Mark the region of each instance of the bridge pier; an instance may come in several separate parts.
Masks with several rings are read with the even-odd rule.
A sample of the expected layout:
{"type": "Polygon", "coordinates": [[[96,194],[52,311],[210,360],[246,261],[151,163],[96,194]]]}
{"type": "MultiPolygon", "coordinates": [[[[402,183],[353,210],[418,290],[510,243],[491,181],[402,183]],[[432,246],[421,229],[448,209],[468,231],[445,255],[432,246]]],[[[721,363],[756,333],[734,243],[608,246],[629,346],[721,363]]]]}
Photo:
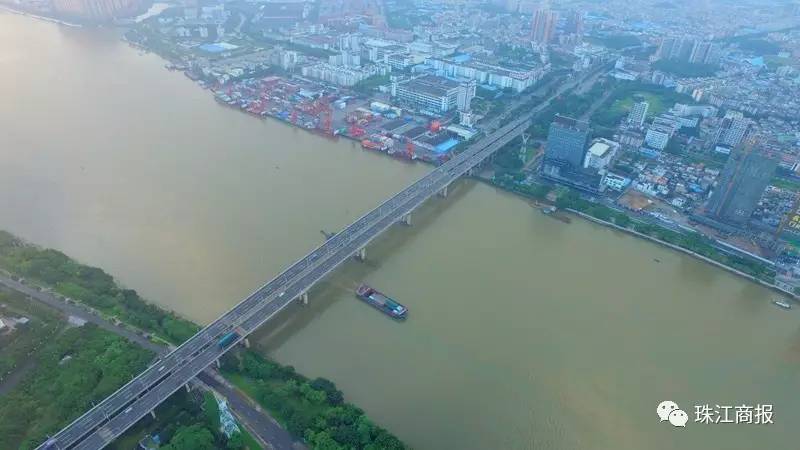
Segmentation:
{"type": "Polygon", "coordinates": [[[303,305],[308,305],[309,299],[308,293],[307,292],[303,292],[299,297],[303,305]]]}
{"type": "Polygon", "coordinates": [[[407,226],[411,226],[412,222],[411,221],[411,213],[408,213],[402,217],[401,222],[402,223],[407,226]]]}
{"type": "Polygon", "coordinates": [[[152,411],[151,409],[150,414],[153,419],[156,419],[156,415],[153,409],[152,411]]]}
{"type": "Polygon", "coordinates": [[[188,382],[183,386],[185,386],[187,393],[191,392],[191,387],[189,382],[188,382]]]}
{"type": "Polygon", "coordinates": [[[446,198],[448,194],[448,187],[450,186],[446,186],[441,190],[438,192],[439,196],[443,198],[446,198]]]}
{"type": "Polygon", "coordinates": [[[366,260],[366,247],[361,247],[363,248],[359,249],[355,256],[358,260],[363,262],[364,261],[366,260]]]}
{"type": "Polygon", "coordinates": [[[248,338],[246,337],[244,338],[243,338],[241,342],[244,347],[246,348],[250,348],[250,343],[248,338]]]}
{"type": "Polygon", "coordinates": [[[219,359],[215,359],[215,364],[218,370],[219,369],[221,368],[221,364],[219,359]]]}

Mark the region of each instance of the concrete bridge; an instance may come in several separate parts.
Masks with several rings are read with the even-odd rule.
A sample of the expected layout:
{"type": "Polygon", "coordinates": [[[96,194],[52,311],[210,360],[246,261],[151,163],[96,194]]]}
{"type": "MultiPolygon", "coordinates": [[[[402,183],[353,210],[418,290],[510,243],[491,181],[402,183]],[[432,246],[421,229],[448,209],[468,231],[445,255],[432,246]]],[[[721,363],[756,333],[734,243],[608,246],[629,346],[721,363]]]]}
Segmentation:
{"type": "Polygon", "coordinates": [[[306,255],[167,355],[161,357],[143,372],[42,444],[38,449],[102,449],[155,408],[173,393],[190,382],[196,376],[239,342],[249,345],[246,337],[294,301],[308,302],[308,291],[319,281],[351,257],[365,258],[367,245],[392,225],[398,223],[411,224],[411,213],[425,201],[436,194],[445,195],[451,183],[471,171],[505,145],[518,136],[528,127],[532,117],[548,106],[551,100],[576,84],[564,85],[546,101],[472,144],[465,150],[364,215],[306,255]],[[220,338],[232,332],[237,332],[237,337],[224,345],[219,344],[220,338]]]}

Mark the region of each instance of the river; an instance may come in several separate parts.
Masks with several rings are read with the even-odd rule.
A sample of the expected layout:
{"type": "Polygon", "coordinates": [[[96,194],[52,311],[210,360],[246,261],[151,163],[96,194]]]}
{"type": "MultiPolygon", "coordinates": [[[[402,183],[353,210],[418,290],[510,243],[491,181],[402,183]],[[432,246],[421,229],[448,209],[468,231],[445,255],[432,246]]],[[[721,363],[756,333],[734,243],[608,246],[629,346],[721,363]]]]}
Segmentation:
{"type": "MultiPolygon", "coordinates": [[[[461,180],[446,199],[434,198],[412,216],[412,227],[396,227],[369,247],[366,263],[349,262],[312,292],[309,307],[294,306],[258,335],[259,346],[271,356],[309,376],[332,378],[351,401],[416,449],[710,449],[797,448],[793,424],[800,422],[800,315],[780,310],[769,303],[772,292],[681,254],[578,219],[568,225],[538,213],[523,200],[480,183],[461,180]],[[751,405],[774,404],[774,425],[694,423],[694,404],[751,405]],[[410,307],[406,323],[395,323],[353,298],[352,289],[364,280],[410,307]],[[656,404],[672,399],[690,414],[690,422],[684,430],[657,421],[656,404]]],[[[0,11],[0,227],[103,268],[156,303],[198,321],[206,323],[322,241],[320,230],[335,231],[430,169],[420,164],[409,164],[367,152],[347,141],[330,141],[273,121],[262,121],[224,107],[181,74],[163,69],[164,61],[126,46],[114,30],[72,29],[0,11]]]]}

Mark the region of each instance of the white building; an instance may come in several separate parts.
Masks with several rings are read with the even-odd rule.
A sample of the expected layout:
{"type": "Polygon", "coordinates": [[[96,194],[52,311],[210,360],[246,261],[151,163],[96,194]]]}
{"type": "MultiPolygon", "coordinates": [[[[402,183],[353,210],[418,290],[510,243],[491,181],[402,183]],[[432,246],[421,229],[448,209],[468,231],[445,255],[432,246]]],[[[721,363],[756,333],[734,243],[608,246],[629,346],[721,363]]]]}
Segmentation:
{"type": "Polygon", "coordinates": [[[289,50],[282,50],[279,54],[279,58],[281,67],[285,70],[291,70],[295,68],[298,62],[299,58],[298,52],[289,50]]]}
{"type": "Polygon", "coordinates": [[[407,48],[410,52],[419,53],[434,54],[434,44],[428,41],[421,41],[417,40],[407,44],[407,48]]]}
{"type": "Polygon", "coordinates": [[[665,149],[674,130],[665,126],[654,125],[649,128],[645,136],[645,143],[650,147],[657,150],[663,150],[665,149]]]}
{"type": "Polygon", "coordinates": [[[211,21],[217,23],[221,23],[225,21],[228,16],[226,13],[224,4],[220,4],[222,5],[206,6],[201,7],[200,13],[200,17],[202,20],[211,21]]]}
{"type": "Polygon", "coordinates": [[[360,43],[362,38],[359,34],[349,33],[338,35],[337,41],[338,39],[337,45],[340,50],[349,50],[357,52],[360,51],[360,43]]]}
{"type": "Polygon", "coordinates": [[[676,103],[670,110],[670,113],[680,117],[698,116],[703,117],[710,117],[716,115],[718,109],[710,105],[689,105],[680,103],[676,103]]]}
{"type": "Polygon", "coordinates": [[[604,139],[599,139],[590,146],[586,154],[584,162],[584,168],[590,168],[598,170],[598,171],[603,170],[609,166],[619,147],[618,143],[604,139]]]}
{"type": "Polygon", "coordinates": [[[375,66],[371,66],[368,68],[350,68],[323,63],[305,66],[300,70],[303,76],[319,79],[328,82],[341,86],[353,86],[359,82],[369,77],[381,73],[380,69],[375,66]]]}
{"type": "Polygon", "coordinates": [[[613,190],[620,191],[624,190],[630,183],[632,181],[628,178],[609,172],[604,176],[603,182],[607,187],[613,190]]]}
{"type": "Polygon", "coordinates": [[[516,92],[520,92],[533,85],[544,77],[549,70],[549,66],[542,66],[518,65],[514,67],[495,65],[473,60],[431,58],[426,61],[442,75],[446,77],[472,79],[479,83],[495,86],[502,89],[510,88],[516,92]]]}
{"type": "Polygon", "coordinates": [[[329,56],[329,64],[338,66],[349,67],[361,67],[361,58],[359,54],[348,51],[345,50],[337,54],[329,56]]]}
{"type": "Polygon", "coordinates": [[[633,105],[630,111],[627,119],[629,124],[637,128],[642,128],[644,124],[649,107],[649,103],[645,101],[641,101],[643,102],[638,102],[633,105]]]}
{"type": "Polygon", "coordinates": [[[744,117],[741,112],[734,111],[730,111],[726,113],[721,126],[718,132],[717,141],[718,144],[735,147],[741,143],[747,134],[752,124],[751,120],[744,117]]]}
{"type": "Polygon", "coordinates": [[[474,81],[461,83],[445,78],[428,75],[400,83],[393,82],[391,94],[404,103],[412,105],[418,110],[431,112],[437,114],[443,114],[453,109],[464,111],[469,111],[471,99],[475,97],[476,85],[474,81]]]}

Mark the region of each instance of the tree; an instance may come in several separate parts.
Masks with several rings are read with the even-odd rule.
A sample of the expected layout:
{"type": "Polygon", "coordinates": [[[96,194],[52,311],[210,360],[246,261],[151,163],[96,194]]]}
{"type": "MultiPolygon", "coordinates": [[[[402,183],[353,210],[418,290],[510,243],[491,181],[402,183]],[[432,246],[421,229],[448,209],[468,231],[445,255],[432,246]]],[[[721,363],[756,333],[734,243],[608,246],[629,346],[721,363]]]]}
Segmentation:
{"type": "Polygon", "coordinates": [[[287,430],[291,433],[296,436],[302,436],[305,432],[312,425],[312,420],[299,411],[292,411],[291,413],[287,414],[286,425],[287,430]]]}
{"type": "Polygon", "coordinates": [[[309,402],[313,404],[319,405],[326,401],[327,397],[326,393],[320,390],[315,389],[308,383],[304,383],[299,386],[299,391],[303,398],[309,402]]]}
{"type": "Polygon", "coordinates": [[[623,213],[619,213],[615,216],[614,220],[615,224],[621,227],[626,228],[630,225],[631,221],[630,217],[627,215],[623,213]]]}
{"type": "Polygon", "coordinates": [[[315,450],[344,450],[347,448],[338,444],[326,431],[321,431],[316,433],[310,431],[308,434],[307,440],[315,450]]]}
{"type": "Polygon", "coordinates": [[[663,59],[653,63],[652,66],[655,69],[682,77],[703,77],[713,75],[718,69],[717,65],[708,64],[690,63],[690,62],[671,60],[663,60],[663,59]]]}
{"type": "Polygon", "coordinates": [[[200,424],[195,425],[180,427],[167,445],[163,447],[163,450],[216,450],[213,434],[207,428],[200,424]]]}
{"type": "Polygon", "coordinates": [[[578,193],[574,191],[570,190],[560,195],[559,195],[556,201],[556,206],[561,209],[574,208],[579,203],[580,197],[578,193]]]}
{"type": "Polygon", "coordinates": [[[341,391],[336,388],[335,384],[331,381],[327,379],[319,377],[311,381],[311,386],[315,389],[322,391],[326,393],[328,402],[335,406],[340,405],[343,401],[343,395],[341,391]]]}
{"type": "Polygon", "coordinates": [[[240,450],[245,448],[244,440],[242,434],[237,432],[231,435],[228,439],[226,443],[226,448],[229,450],[240,450]]]}
{"type": "Polygon", "coordinates": [[[213,430],[220,430],[220,413],[218,404],[214,395],[210,393],[206,393],[204,396],[203,407],[204,412],[207,419],[207,422],[211,425],[213,430]]]}

